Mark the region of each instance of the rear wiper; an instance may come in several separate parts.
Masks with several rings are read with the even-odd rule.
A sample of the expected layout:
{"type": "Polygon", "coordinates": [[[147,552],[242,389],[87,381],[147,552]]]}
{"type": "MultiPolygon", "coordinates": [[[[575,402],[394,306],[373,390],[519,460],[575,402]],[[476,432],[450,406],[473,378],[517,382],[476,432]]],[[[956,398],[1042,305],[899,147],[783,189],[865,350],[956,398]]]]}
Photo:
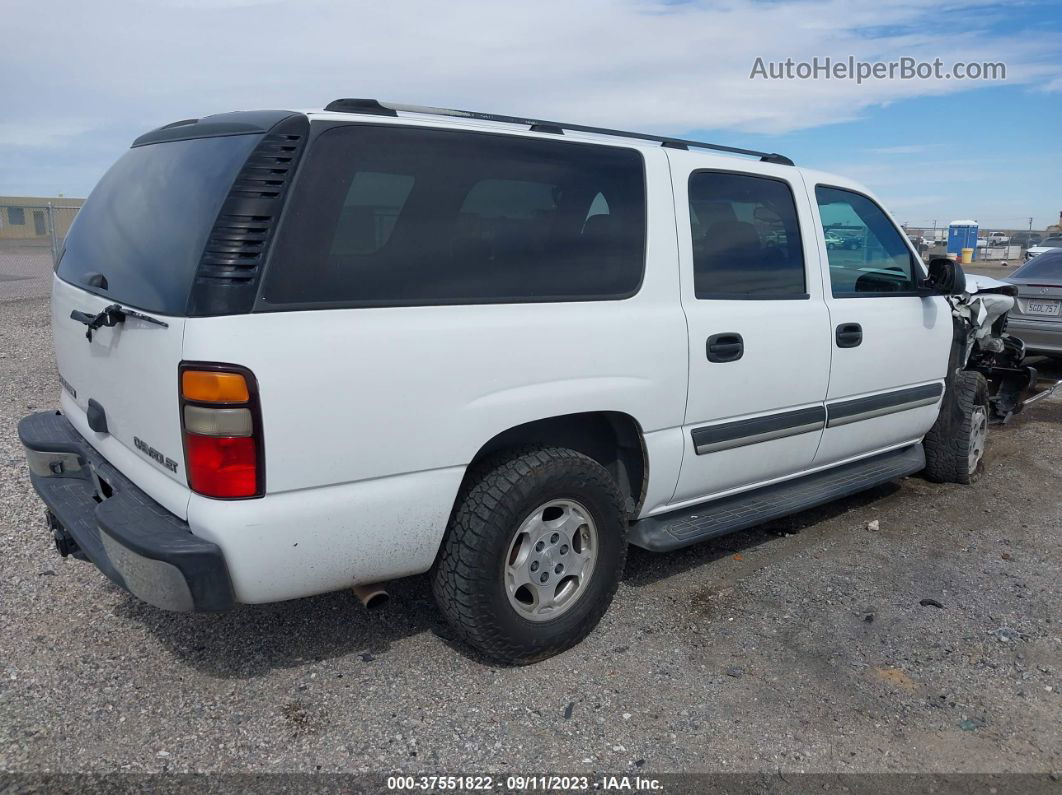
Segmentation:
{"type": "Polygon", "coordinates": [[[94,331],[102,327],[113,327],[122,322],[129,316],[167,329],[168,323],[137,311],[122,307],[118,304],[111,304],[95,315],[77,310],[71,311],[70,318],[88,326],[85,337],[91,342],[94,331]]]}

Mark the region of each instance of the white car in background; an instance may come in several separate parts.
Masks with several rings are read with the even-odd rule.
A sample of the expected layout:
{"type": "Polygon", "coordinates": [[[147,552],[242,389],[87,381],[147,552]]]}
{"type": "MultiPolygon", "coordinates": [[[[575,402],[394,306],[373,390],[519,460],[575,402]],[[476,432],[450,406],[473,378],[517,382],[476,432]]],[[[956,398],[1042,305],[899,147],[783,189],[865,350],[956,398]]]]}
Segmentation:
{"type": "Polygon", "coordinates": [[[1030,248],[1026,250],[1025,257],[1026,261],[1049,250],[1057,248],[1062,248],[1062,235],[1056,235],[1045,238],[1041,241],[1039,245],[1030,248]]]}

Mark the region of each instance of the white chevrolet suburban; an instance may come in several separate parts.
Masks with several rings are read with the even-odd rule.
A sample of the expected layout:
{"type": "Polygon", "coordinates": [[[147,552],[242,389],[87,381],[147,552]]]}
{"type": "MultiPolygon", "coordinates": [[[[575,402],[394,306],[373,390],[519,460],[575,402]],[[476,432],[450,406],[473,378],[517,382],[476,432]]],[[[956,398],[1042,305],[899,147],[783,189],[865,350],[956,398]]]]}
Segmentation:
{"type": "Polygon", "coordinates": [[[152,605],[180,612],[284,600],[429,572],[440,609],[464,639],[491,659],[526,664],[580,642],[605,613],[621,577],[628,543],[659,552],[694,544],[923,470],[933,479],[969,483],[979,472],[989,418],[1015,410],[1032,375],[1020,365],[1022,344],[1004,332],[1012,287],[985,282],[970,288],[960,267],[946,259],[924,266],[901,229],[865,188],[844,178],[797,168],[782,155],[556,122],[342,99],[317,112],[236,112],[177,122],[140,136],[100,181],[76,219],[56,268],[52,304],[61,409],[23,418],[19,434],[59,552],[91,561],[113,581],[152,605]],[[860,245],[829,246],[824,227],[860,245]]]}

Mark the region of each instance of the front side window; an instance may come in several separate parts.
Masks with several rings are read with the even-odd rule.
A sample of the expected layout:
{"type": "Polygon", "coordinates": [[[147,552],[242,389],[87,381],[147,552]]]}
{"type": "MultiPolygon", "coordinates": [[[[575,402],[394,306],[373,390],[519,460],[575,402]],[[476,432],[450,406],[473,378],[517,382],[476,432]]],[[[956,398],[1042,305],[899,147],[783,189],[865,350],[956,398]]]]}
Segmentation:
{"type": "Polygon", "coordinates": [[[905,239],[877,204],[865,196],[854,192],[820,185],[816,187],[816,195],[825,239],[833,296],[838,297],[913,291],[916,286],[914,260],[905,239]]]}
{"type": "Polygon", "coordinates": [[[804,257],[793,195],[788,184],[780,180],[750,175],[715,172],[695,172],[689,179],[690,216],[693,244],[694,291],[697,299],[742,298],[806,298],[804,257]]]}
{"type": "Polygon", "coordinates": [[[269,263],[260,299],[260,308],[301,305],[370,306],[616,299],[631,296],[641,284],[645,253],[646,223],[644,170],[640,154],[629,149],[477,133],[382,126],[344,125],[322,132],[307,154],[269,263]]]}

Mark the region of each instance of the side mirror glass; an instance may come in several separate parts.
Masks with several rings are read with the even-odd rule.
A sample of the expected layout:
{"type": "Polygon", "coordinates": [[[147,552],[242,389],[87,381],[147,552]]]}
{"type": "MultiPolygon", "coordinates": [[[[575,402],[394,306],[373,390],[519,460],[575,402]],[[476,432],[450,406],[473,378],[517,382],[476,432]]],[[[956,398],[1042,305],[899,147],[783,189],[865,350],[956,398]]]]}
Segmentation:
{"type": "Polygon", "coordinates": [[[964,271],[959,263],[946,257],[935,257],[930,260],[928,267],[929,276],[927,284],[934,292],[947,295],[955,295],[965,292],[966,284],[966,279],[964,271]]]}

